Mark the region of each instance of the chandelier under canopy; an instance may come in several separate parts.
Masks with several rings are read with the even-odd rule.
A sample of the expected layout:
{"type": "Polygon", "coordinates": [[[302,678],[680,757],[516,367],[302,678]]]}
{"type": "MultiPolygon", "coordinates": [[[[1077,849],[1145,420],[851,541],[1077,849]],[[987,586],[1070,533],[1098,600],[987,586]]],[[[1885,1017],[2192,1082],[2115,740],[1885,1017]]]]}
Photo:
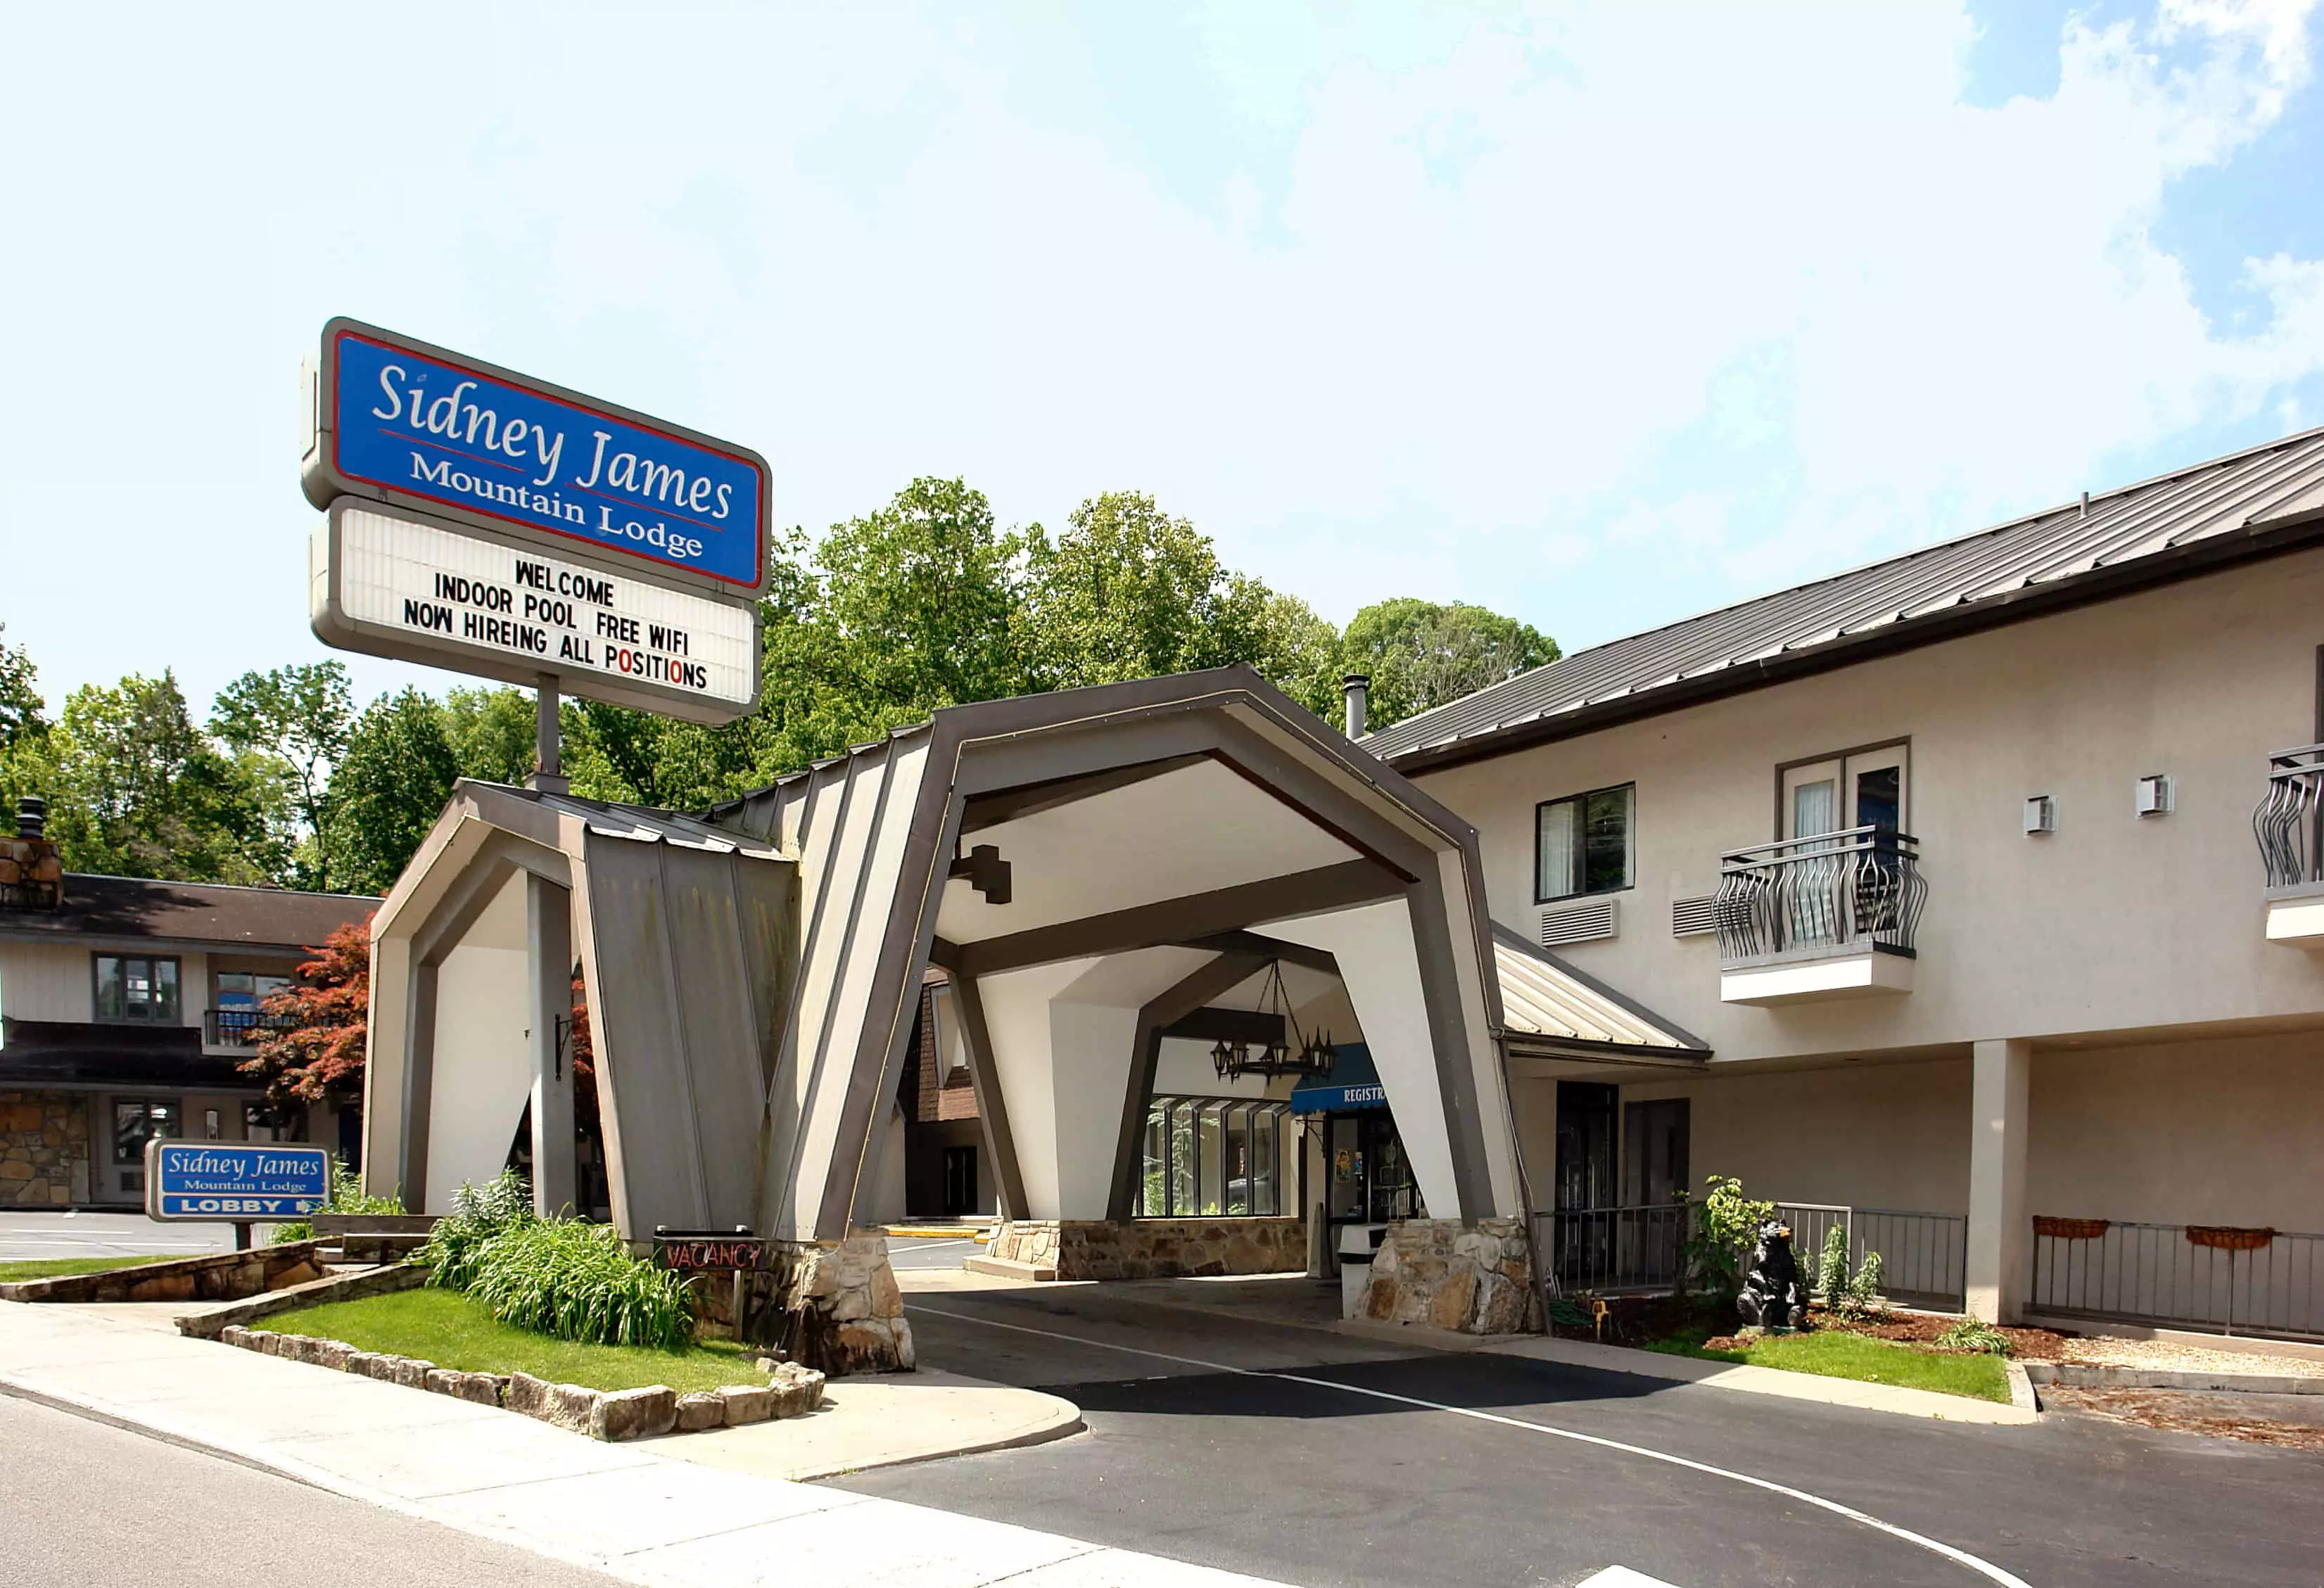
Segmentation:
{"type": "Polygon", "coordinates": [[[1249,1075],[1265,1076],[1325,1076],[1332,1072],[1335,1057],[1330,1036],[1321,1029],[1304,1039],[1291,1011],[1279,961],[1271,961],[1258,1012],[1279,1014],[1289,1041],[1279,1034],[1256,1051],[1249,1042],[1219,1040],[1210,1051],[1217,1073],[1223,1081],[1249,1075]]]}

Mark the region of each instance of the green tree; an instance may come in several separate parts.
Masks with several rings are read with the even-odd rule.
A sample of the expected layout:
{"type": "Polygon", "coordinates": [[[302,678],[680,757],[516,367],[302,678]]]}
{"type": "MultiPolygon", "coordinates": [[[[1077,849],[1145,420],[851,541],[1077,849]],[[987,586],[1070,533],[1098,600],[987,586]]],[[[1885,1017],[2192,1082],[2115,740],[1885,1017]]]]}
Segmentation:
{"type": "Polygon", "coordinates": [[[210,727],[217,737],[236,751],[271,763],[298,814],[292,874],[300,886],[327,891],[337,880],[329,812],[331,771],[346,751],[355,717],[348,672],[340,661],[328,660],[319,663],[296,664],[264,672],[248,671],[220,693],[214,706],[210,727]]]}
{"type": "Polygon", "coordinates": [[[349,887],[381,893],[391,886],[443,809],[460,769],[447,732],[445,707],[416,688],[374,701],[356,721],[331,785],[331,817],[337,833],[335,850],[349,887]]]}
{"type": "Polygon", "coordinates": [[[1370,726],[1382,727],[1559,659],[1556,644],[1530,625],[1467,603],[1441,604],[1398,596],[1363,608],[1351,619],[1342,638],[1342,658],[1346,670],[1370,674],[1368,716],[1370,726]]]}
{"type": "MultiPolygon", "coordinates": [[[[23,646],[10,646],[0,641],[0,754],[13,750],[20,741],[46,733],[47,724],[43,716],[45,702],[37,687],[36,669],[27,651],[23,646]]],[[[0,635],[5,635],[5,624],[0,623],[0,635]]]]}
{"type": "Polygon", "coordinates": [[[172,673],[156,679],[131,675],[114,687],[87,685],[73,691],[46,739],[50,828],[69,870],[129,876],[264,885],[281,880],[290,858],[281,836],[288,808],[275,769],[258,756],[225,754],[194,723],[172,673]]]}
{"type": "Polygon", "coordinates": [[[442,700],[443,725],[460,777],[520,786],[534,769],[536,757],[536,705],[531,692],[503,686],[452,688],[442,700]]]}
{"type": "Polygon", "coordinates": [[[1145,494],[1120,491],[1084,501],[1055,540],[1038,524],[1017,538],[1024,566],[1014,625],[1029,688],[1061,688],[1247,663],[1314,710],[1326,710],[1337,690],[1331,626],[1298,600],[1223,567],[1211,540],[1185,518],[1172,518],[1145,494]]]}

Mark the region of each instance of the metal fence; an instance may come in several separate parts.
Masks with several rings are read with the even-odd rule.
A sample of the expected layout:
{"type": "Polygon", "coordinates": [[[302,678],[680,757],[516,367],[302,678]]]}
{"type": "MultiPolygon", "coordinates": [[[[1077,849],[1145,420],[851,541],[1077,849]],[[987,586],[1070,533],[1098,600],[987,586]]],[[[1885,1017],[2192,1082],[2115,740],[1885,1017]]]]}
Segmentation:
{"type": "Polygon", "coordinates": [[[1677,1288],[1682,1273],[1682,1253],[1692,1210],[1687,1203],[1667,1202],[1639,1206],[1562,1211],[1535,1215],[1535,1242],[1545,1266],[1545,1287],[1549,1294],[1670,1291],[1677,1288]]]}
{"type": "Polygon", "coordinates": [[[1916,838],[1887,828],[1867,826],[1727,852],[1721,857],[1721,885],[1714,903],[1714,920],[1722,960],[1757,959],[1802,949],[1877,946],[1910,953],[1925,900],[1926,884],[1918,870],[1916,838]]]}
{"type": "Polygon", "coordinates": [[[2269,758],[2269,792],[2254,812],[2253,824],[2269,888],[2299,887],[2324,880],[2324,844],[2319,844],[2319,796],[2324,796],[2324,743],[2278,752],[2269,758]]]}
{"type": "Polygon", "coordinates": [[[299,1024],[298,1016],[269,1013],[246,1009],[226,1009],[204,1011],[204,1042],[215,1046],[254,1046],[265,1033],[296,1029],[299,1024]]]}
{"type": "MultiPolygon", "coordinates": [[[[1811,1284],[1827,1233],[1836,1227],[1846,1230],[1852,1272],[1870,1250],[1882,1253],[1884,1296],[1901,1305],[1958,1312],[1965,1303],[1966,1215],[1785,1202],[1775,1205],[1790,1229],[1803,1278],[1811,1284]]],[[[1670,1291],[1682,1279],[1683,1246],[1694,1211],[1692,1204],[1664,1204],[1536,1214],[1535,1233],[1549,1294],[1670,1291]]]]}
{"type": "Polygon", "coordinates": [[[2252,1334],[2324,1338],[2324,1234],[2042,1217],[2034,1219],[2031,1307],[2040,1312],[2252,1334]]]}

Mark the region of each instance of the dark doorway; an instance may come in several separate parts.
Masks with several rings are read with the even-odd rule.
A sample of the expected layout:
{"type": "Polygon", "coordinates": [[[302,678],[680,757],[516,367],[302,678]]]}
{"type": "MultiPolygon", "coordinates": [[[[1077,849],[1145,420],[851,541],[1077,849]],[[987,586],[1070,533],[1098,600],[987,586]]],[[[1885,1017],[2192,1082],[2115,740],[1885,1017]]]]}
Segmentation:
{"type": "Polygon", "coordinates": [[[1559,1081],[1556,1094],[1555,1205],[1561,1211],[1615,1206],[1616,1163],[1615,1119],[1618,1090],[1614,1085],[1559,1081]]]}
{"type": "Polygon", "coordinates": [[[977,1212],[977,1189],[978,1182],[977,1149],[973,1145],[951,1145],[944,1149],[943,1214],[948,1217],[959,1217],[977,1212]]]}
{"type": "Polygon", "coordinates": [[[1671,1202],[1689,1186],[1689,1101],[1684,1098],[1628,1103],[1624,1114],[1625,1134],[1623,1159],[1624,1205],[1633,1206],[1658,1205],[1671,1202]]]}

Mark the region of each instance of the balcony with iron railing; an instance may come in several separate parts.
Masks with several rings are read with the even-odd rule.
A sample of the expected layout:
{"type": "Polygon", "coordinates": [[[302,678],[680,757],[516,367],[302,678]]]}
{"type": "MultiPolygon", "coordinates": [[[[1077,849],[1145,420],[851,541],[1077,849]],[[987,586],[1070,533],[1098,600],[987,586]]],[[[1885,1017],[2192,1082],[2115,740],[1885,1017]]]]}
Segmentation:
{"type": "Polygon", "coordinates": [[[206,1048],[242,1048],[254,1047],[265,1032],[293,1029],[298,1023],[296,1017],[265,1012],[254,1009],[211,1009],[203,1015],[203,1041],[206,1048]]]}
{"type": "Polygon", "coordinates": [[[2253,814],[2253,826],[2265,875],[2267,909],[2266,936],[2269,940],[2324,950],[2324,743],[2278,752],[2270,757],[2268,791],[2253,814]]]}
{"type": "Polygon", "coordinates": [[[1916,953],[1914,937],[1927,895],[1915,838],[1888,827],[1868,826],[1729,851],[1721,856],[1721,883],[1713,909],[1721,962],[1722,1001],[1761,1005],[1910,992],[1916,953]]]}

